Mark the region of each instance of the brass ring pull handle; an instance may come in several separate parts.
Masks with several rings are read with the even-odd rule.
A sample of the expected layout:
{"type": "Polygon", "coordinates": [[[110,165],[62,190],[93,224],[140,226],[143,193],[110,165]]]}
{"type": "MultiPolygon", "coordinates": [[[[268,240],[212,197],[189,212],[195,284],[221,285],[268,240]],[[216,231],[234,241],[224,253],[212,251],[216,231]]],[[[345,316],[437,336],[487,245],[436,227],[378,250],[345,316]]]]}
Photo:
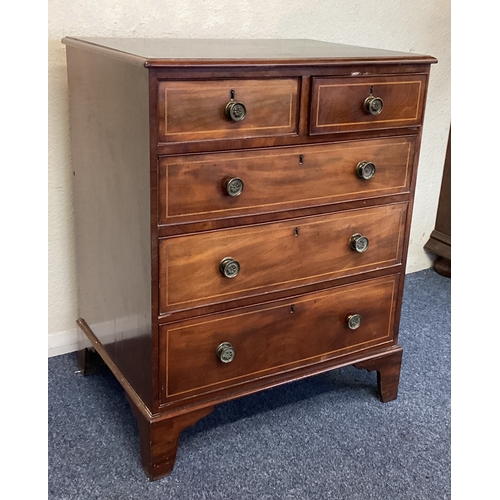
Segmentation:
{"type": "Polygon", "coordinates": [[[360,315],[356,313],[357,314],[352,314],[348,315],[346,319],[347,325],[349,329],[354,330],[360,327],[361,323],[361,317],[360,315]]]}
{"type": "Polygon", "coordinates": [[[362,253],[366,251],[368,247],[369,243],[369,242],[368,238],[358,233],[357,233],[353,235],[352,235],[349,241],[349,242],[351,249],[359,253],[362,253]]]}
{"type": "Polygon", "coordinates": [[[234,101],[229,101],[225,107],[225,111],[226,117],[236,122],[240,121],[244,119],[246,115],[246,108],[242,103],[234,101]]]}
{"type": "Polygon", "coordinates": [[[223,189],[226,194],[233,197],[237,197],[242,193],[244,186],[242,179],[235,177],[228,177],[223,180],[223,189]]]}
{"type": "Polygon", "coordinates": [[[228,119],[238,122],[244,119],[246,115],[246,108],[242,103],[235,100],[235,91],[231,90],[230,94],[231,98],[229,102],[226,105],[225,110],[225,114],[228,119]]]}
{"type": "Polygon", "coordinates": [[[373,115],[377,115],[381,113],[383,109],[384,104],[382,99],[381,98],[370,95],[365,99],[364,104],[364,108],[367,113],[373,115]]]}
{"type": "Polygon", "coordinates": [[[222,275],[227,278],[235,278],[238,274],[240,270],[240,264],[235,260],[231,257],[226,257],[221,261],[219,265],[219,269],[222,275]]]}
{"type": "Polygon", "coordinates": [[[362,161],[357,164],[356,169],[356,173],[358,177],[365,180],[369,180],[373,178],[376,172],[376,168],[374,164],[371,162],[366,161],[362,161]]]}
{"type": "Polygon", "coordinates": [[[235,354],[235,350],[229,342],[223,342],[218,346],[216,350],[216,354],[221,362],[225,363],[229,363],[234,360],[235,354]]]}

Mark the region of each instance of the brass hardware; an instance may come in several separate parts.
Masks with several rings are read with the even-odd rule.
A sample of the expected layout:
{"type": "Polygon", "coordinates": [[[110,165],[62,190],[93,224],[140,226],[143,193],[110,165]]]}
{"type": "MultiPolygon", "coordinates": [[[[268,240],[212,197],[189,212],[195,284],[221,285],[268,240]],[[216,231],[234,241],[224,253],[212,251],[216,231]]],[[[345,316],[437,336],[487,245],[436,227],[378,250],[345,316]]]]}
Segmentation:
{"type": "Polygon", "coordinates": [[[356,169],[356,173],[358,177],[365,180],[369,180],[373,178],[376,172],[376,168],[374,164],[371,162],[366,161],[362,161],[357,164],[356,169]]]}
{"type": "Polygon", "coordinates": [[[349,314],[346,319],[347,325],[349,329],[354,330],[360,327],[361,323],[361,316],[358,314],[349,314]]]}
{"type": "Polygon", "coordinates": [[[225,113],[226,117],[234,121],[240,121],[244,119],[246,115],[246,108],[242,103],[235,101],[235,91],[231,89],[231,97],[230,101],[226,104],[225,113]]]}
{"type": "Polygon", "coordinates": [[[229,363],[234,360],[235,354],[235,350],[229,342],[223,342],[218,346],[216,350],[216,354],[221,362],[225,363],[229,363]]]}
{"type": "Polygon", "coordinates": [[[238,274],[240,270],[240,266],[238,262],[231,257],[226,257],[221,261],[219,265],[219,269],[222,275],[227,278],[235,278],[238,274]]]}
{"type": "Polygon", "coordinates": [[[350,247],[355,251],[359,253],[362,253],[366,251],[368,247],[369,243],[369,242],[368,238],[358,233],[357,233],[353,235],[352,235],[349,241],[350,247]]]}
{"type": "Polygon", "coordinates": [[[372,115],[377,115],[381,113],[383,109],[384,104],[382,98],[376,97],[371,94],[372,88],[370,90],[370,95],[365,99],[364,104],[364,108],[366,112],[372,115]]]}
{"type": "Polygon", "coordinates": [[[242,192],[244,187],[244,183],[240,178],[236,177],[230,177],[223,180],[223,188],[226,194],[230,196],[235,197],[239,196],[242,192]]]}

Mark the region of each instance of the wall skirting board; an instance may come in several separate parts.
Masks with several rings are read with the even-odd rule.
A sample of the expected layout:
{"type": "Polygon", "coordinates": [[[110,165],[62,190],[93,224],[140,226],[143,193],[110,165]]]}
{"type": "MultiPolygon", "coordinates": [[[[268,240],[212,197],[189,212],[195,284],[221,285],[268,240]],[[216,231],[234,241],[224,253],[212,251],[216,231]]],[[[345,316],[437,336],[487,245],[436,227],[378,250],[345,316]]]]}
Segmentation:
{"type": "Polygon", "coordinates": [[[78,348],[78,332],[76,327],[72,330],[64,331],[48,335],[48,357],[56,356],[76,351],[78,348]]]}

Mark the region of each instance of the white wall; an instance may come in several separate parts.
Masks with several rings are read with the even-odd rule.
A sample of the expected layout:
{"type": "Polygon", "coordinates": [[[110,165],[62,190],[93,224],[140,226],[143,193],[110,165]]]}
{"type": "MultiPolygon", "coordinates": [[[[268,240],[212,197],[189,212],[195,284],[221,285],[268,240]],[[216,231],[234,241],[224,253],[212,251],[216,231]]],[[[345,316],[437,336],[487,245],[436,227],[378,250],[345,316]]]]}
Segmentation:
{"type": "Polygon", "coordinates": [[[48,83],[48,186],[49,190],[48,234],[49,238],[48,311],[49,356],[75,350],[77,309],[74,253],[68,106],[65,58],[65,47],[59,41],[65,36],[167,37],[206,38],[307,38],[325,41],[427,54],[437,58],[440,62],[432,67],[415,202],[407,271],[412,272],[432,267],[432,260],[423,248],[434,226],[450,119],[450,71],[451,49],[450,0],[387,0],[380,2],[369,0],[339,0],[333,1],[311,0],[90,0],[49,0],[48,83]]]}

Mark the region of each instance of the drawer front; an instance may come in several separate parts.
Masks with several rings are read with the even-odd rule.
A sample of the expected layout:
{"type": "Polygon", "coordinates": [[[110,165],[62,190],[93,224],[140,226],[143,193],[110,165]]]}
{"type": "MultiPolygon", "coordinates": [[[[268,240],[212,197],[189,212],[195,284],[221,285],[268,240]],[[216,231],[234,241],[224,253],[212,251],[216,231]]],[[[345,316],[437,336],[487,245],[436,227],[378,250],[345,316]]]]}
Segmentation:
{"type": "Polygon", "coordinates": [[[393,337],[393,325],[398,276],[394,275],[377,279],[302,296],[293,300],[285,300],[264,305],[251,312],[238,312],[209,320],[190,321],[170,326],[166,325],[160,328],[161,348],[163,363],[163,393],[166,400],[212,391],[226,386],[239,384],[251,379],[281,372],[391,342],[393,337]],[[216,351],[222,343],[228,343],[230,347],[226,345],[216,351]],[[356,329],[349,328],[349,316],[352,327],[358,325],[356,329]]]}
{"type": "Polygon", "coordinates": [[[159,163],[159,224],[167,224],[182,221],[195,221],[283,210],[408,192],[414,149],[414,136],[353,142],[249,152],[195,155],[182,157],[162,158],[159,163]],[[375,167],[375,175],[367,179],[360,176],[357,167],[362,162],[372,163],[375,167]]]}
{"type": "Polygon", "coordinates": [[[312,135],[346,131],[371,130],[398,127],[418,126],[422,123],[426,83],[426,75],[413,75],[405,77],[398,76],[389,77],[313,78],[312,90],[310,131],[312,135]],[[372,97],[382,99],[383,107],[379,114],[370,114],[365,105],[366,99],[372,97]]]}
{"type": "Polygon", "coordinates": [[[401,262],[407,203],[389,205],[260,225],[252,227],[244,227],[163,239],[159,244],[160,300],[160,314],[182,309],[221,302],[308,284],[397,264],[401,262]],[[368,247],[361,253],[351,248],[351,236],[359,234],[368,239],[368,247]]]}
{"type": "Polygon", "coordinates": [[[181,81],[163,81],[159,83],[158,94],[159,126],[159,142],[198,141],[255,137],[262,137],[293,134],[297,134],[299,79],[245,80],[181,81]],[[242,103],[247,112],[242,120],[236,121],[226,115],[226,105],[231,102],[242,103]]]}

